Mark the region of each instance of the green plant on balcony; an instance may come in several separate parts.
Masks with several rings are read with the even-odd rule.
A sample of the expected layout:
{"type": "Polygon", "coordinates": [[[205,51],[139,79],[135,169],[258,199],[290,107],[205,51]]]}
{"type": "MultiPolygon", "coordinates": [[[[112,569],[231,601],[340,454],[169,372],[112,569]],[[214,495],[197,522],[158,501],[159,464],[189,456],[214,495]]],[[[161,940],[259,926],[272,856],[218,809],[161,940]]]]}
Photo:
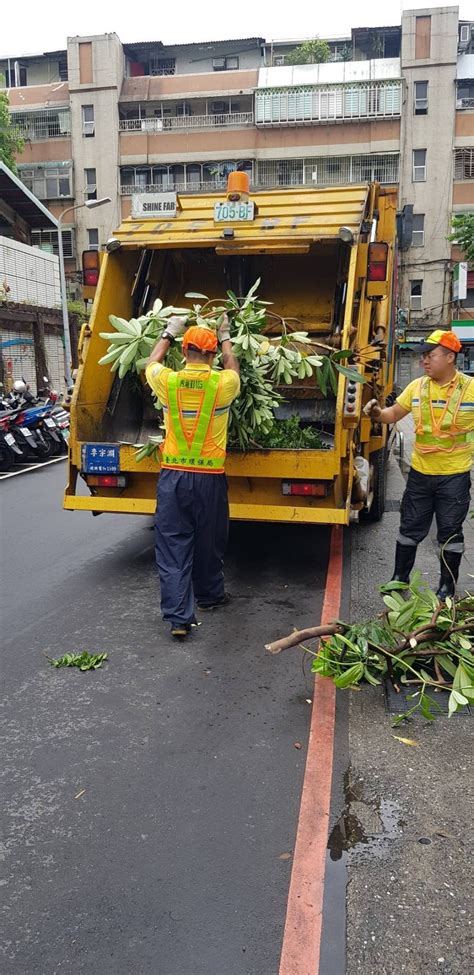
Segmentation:
{"type": "Polygon", "coordinates": [[[316,37],[315,39],[306,41],[296,48],[286,56],[286,63],[292,65],[296,65],[320,63],[325,63],[330,59],[331,51],[328,43],[316,37]]]}

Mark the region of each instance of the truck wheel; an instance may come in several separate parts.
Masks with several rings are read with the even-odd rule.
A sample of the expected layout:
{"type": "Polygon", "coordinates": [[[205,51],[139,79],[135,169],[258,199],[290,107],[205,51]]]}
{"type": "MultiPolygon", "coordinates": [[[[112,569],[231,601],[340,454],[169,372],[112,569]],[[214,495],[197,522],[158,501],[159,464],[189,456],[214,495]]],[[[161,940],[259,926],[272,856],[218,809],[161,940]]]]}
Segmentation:
{"type": "Polygon", "coordinates": [[[383,515],[385,508],[387,484],[387,451],[385,447],[370,455],[369,461],[371,468],[371,481],[372,503],[370,509],[361,511],[360,516],[360,520],[364,522],[376,522],[380,521],[383,515]]]}

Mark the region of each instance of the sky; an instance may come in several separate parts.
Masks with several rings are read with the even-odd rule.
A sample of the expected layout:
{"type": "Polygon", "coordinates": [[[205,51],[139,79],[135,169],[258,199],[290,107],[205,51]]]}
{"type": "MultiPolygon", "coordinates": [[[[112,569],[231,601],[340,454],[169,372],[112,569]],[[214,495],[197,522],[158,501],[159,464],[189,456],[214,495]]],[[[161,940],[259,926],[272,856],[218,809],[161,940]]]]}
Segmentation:
{"type": "MultiPolygon", "coordinates": [[[[217,4],[207,4],[194,0],[181,0],[176,4],[164,4],[156,0],[141,0],[137,7],[124,0],[98,0],[94,3],[68,2],[64,0],[48,0],[47,5],[34,0],[22,0],[22,4],[8,4],[10,9],[18,10],[17,16],[3,17],[0,41],[0,57],[15,56],[65,49],[67,36],[99,34],[116,31],[122,42],[159,40],[167,44],[256,36],[271,40],[306,37],[343,35],[355,26],[387,26],[401,23],[401,10],[446,5],[442,1],[429,3],[415,0],[361,0],[356,4],[351,0],[345,0],[319,5],[313,0],[301,0],[295,5],[278,0],[234,0],[217,4]]],[[[471,0],[460,0],[460,17],[472,20],[473,13],[471,0]]]]}

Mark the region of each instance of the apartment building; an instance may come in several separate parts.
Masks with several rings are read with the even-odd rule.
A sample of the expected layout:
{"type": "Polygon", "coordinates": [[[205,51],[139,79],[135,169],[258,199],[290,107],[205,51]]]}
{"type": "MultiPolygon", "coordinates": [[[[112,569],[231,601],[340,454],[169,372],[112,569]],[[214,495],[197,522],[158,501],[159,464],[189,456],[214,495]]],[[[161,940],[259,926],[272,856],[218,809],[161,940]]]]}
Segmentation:
{"type": "MultiPolygon", "coordinates": [[[[130,214],[132,194],[172,190],[182,194],[223,189],[229,172],[237,168],[249,172],[252,187],[323,185],[372,180],[399,185],[400,206],[413,205],[413,234],[400,255],[399,304],[409,317],[408,337],[417,336],[452,319],[452,266],[459,256],[447,240],[453,212],[474,212],[474,23],[460,21],[457,6],[403,12],[401,25],[377,28],[355,27],[348,36],[327,39],[331,53],[328,63],[291,66],[286,58],[302,39],[272,42],[256,37],[192,44],[163,45],[159,42],[123,44],[116,34],[68,38],[66,50],[32,57],[13,57],[0,63],[9,92],[12,121],[25,137],[25,148],[18,161],[20,176],[57,217],[65,208],[76,207],[64,219],[68,277],[72,289],[80,289],[81,251],[102,246],[122,217],[130,214]],[[93,197],[111,196],[112,204],[90,212],[80,206],[93,197]]],[[[37,244],[56,249],[54,234],[37,231],[37,244]]],[[[474,281],[471,273],[465,309],[474,309],[474,281]]]]}

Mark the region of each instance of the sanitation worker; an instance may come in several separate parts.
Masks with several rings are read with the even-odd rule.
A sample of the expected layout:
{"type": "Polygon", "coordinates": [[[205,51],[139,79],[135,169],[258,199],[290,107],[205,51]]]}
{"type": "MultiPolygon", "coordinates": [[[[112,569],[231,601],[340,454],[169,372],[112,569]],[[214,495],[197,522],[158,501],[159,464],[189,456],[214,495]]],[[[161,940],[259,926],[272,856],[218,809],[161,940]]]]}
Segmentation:
{"type": "Polygon", "coordinates": [[[464,547],[463,524],[469,509],[474,422],[474,380],[456,370],[456,356],[462,345],[452,331],[435,330],[421,347],[421,362],[425,375],[409,384],[392,406],[382,409],[376,400],[370,400],[364,412],[377,422],[393,424],[412,411],[415,425],[415,443],[405,492],[402,499],[400,529],[397,541],[393,580],[407,582],[415,562],[417,546],[427,536],[434,514],[437,522],[437,538],[440,550],[440,578],[437,594],[441,602],[454,594],[464,547]]]}
{"type": "Polygon", "coordinates": [[[163,619],[171,624],[171,634],[177,638],[185,638],[195,620],[195,599],[199,609],[208,610],[225,605],[230,598],[224,589],[223,561],[228,535],[228,506],[225,468],[227,433],[230,405],[240,392],[239,363],[232,350],[228,321],[225,315],[217,337],[210,329],[198,326],[185,329],[187,317],[175,316],[169,319],[166,329],[149,358],[146,373],[147,381],[163,406],[165,430],[157,497],[157,512],[155,518],[156,560],[159,571],[163,619]],[[176,372],[164,366],[163,361],[172,343],[183,333],[184,370],[176,372]],[[219,339],[224,369],[217,371],[212,370],[219,339]]]}

